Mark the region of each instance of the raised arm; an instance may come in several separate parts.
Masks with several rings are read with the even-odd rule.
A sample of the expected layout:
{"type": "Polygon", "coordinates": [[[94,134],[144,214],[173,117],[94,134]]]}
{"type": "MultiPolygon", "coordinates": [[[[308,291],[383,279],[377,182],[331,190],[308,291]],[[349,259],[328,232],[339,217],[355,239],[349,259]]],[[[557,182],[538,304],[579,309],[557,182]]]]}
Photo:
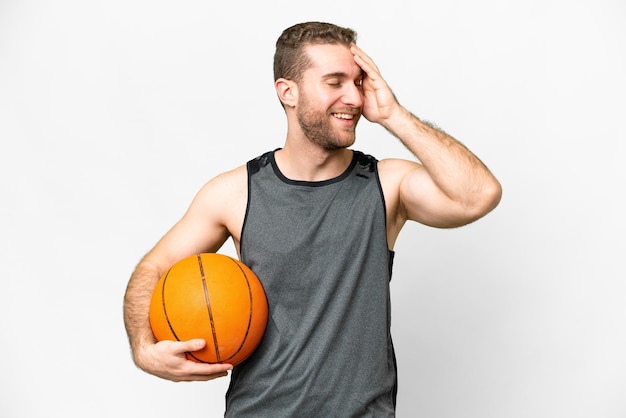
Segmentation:
{"type": "Polygon", "coordinates": [[[197,363],[186,359],[185,353],[202,349],[205,343],[202,339],[179,342],[167,341],[156,343],[149,324],[149,308],[152,292],[159,278],[176,262],[190,255],[205,252],[216,252],[231,235],[237,244],[245,210],[246,194],[246,178],[245,167],[243,167],[221,175],[208,182],[198,193],[184,215],[163,237],[150,252],[143,257],[130,278],[124,298],[124,320],[135,363],[146,372],[172,381],[207,380],[226,375],[231,366],[227,364],[214,365],[197,363]]]}
{"type": "Polygon", "coordinates": [[[441,130],[419,119],[401,106],[370,57],[354,44],[351,50],[355,57],[355,61],[364,72],[363,89],[364,101],[363,114],[369,121],[380,124],[400,140],[418,159],[420,163],[394,159],[381,161],[379,166],[383,188],[389,208],[388,212],[393,239],[407,219],[438,227],[455,227],[464,225],[480,218],[497,206],[501,196],[501,186],[484,164],[462,144],[441,130]]]}

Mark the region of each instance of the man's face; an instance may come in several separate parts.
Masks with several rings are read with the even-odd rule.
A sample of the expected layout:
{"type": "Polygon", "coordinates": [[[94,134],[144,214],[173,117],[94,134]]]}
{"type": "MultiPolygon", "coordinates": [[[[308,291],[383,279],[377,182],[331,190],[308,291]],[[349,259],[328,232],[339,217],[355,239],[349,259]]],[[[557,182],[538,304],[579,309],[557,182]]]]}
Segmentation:
{"type": "Polygon", "coordinates": [[[296,108],[298,120],[303,132],[311,141],[327,150],[335,150],[351,146],[355,140],[355,129],[360,117],[363,103],[362,84],[362,70],[355,62],[352,54],[348,48],[342,45],[308,45],[307,50],[312,65],[304,72],[302,81],[298,84],[299,90],[298,104],[296,108]]]}

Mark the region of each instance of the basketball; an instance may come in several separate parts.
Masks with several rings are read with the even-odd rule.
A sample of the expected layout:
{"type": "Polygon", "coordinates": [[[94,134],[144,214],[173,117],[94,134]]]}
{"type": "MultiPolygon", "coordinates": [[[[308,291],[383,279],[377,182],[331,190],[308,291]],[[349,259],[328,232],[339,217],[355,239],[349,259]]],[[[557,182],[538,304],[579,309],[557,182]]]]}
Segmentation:
{"type": "Polygon", "coordinates": [[[159,341],[166,340],[183,341],[202,337],[206,341],[206,345],[202,350],[186,353],[190,360],[206,363],[229,363],[234,366],[245,360],[256,348],[262,339],[268,319],[268,304],[262,284],[252,270],[240,261],[225,255],[213,253],[202,253],[185,258],[176,263],[159,279],[152,295],[149,314],[150,324],[155,337],[159,341]]]}

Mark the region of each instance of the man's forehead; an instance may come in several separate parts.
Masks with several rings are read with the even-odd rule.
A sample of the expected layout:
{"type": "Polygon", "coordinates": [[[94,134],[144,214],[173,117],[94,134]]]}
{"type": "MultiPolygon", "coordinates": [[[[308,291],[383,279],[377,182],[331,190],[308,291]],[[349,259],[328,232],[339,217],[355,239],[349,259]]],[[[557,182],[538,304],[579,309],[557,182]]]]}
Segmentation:
{"type": "Polygon", "coordinates": [[[305,49],[310,61],[310,65],[309,69],[322,74],[343,73],[350,74],[355,73],[360,73],[360,69],[354,60],[354,58],[348,47],[340,44],[308,44],[305,49]]]}

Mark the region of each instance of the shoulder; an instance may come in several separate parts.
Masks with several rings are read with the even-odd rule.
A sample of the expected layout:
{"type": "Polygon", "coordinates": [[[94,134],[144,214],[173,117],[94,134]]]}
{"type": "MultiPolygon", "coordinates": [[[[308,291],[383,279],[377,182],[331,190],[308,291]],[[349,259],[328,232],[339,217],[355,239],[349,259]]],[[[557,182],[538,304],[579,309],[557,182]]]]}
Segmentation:
{"type": "Polygon", "coordinates": [[[359,151],[355,151],[357,165],[363,170],[377,173],[386,202],[390,203],[393,208],[393,203],[399,196],[401,184],[407,174],[417,169],[424,168],[418,163],[404,159],[392,158],[383,159],[379,160],[372,156],[359,151]]]}
{"type": "Polygon", "coordinates": [[[200,203],[214,207],[223,203],[225,206],[234,199],[244,198],[247,193],[247,170],[246,165],[242,165],[230,170],[219,174],[214,177],[204,184],[196,196],[196,200],[200,200],[200,203]]]}
{"type": "Polygon", "coordinates": [[[207,184],[215,184],[221,186],[233,186],[242,183],[245,185],[247,176],[247,165],[245,164],[237,167],[233,169],[219,174],[209,181],[207,184]]]}
{"type": "Polygon", "coordinates": [[[196,229],[205,230],[207,234],[211,231],[224,231],[220,234],[227,234],[238,240],[244,217],[247,203],[247,172],[246,165],[242,165],[231,170],[218,174],[203,185],[196,195],[183,219],[196,229]]]}
{"type": "Polygon", "coordinates": [[[200,194],[207,195],[212,201],[215,197],[217,202],[221,201],[227,203],[229,198],[247,198],[248,176],[254,173],[271,162],[273,151],[268,151],[231,170],[219,174],[207,182],[200,191],[200,194]]]}
{"type": "Polygon", "coordinates": [[[360,151],[354,150],[355,157],[358,165],[367,170],[372,171],[378,171],[379,175],[383,177],[383,180],[387,180],[392,181],[403,177],[406,173],[411,171],[414,169],[423,167],[418,163],[404,159],[394,158],[390,158],[378,160],[376,157],[360,151]]]}
{"type": "Polygon", "coordinates": [[[390,192],[394,189],[399,189],[402,181],[408,173],[414,171],[414,170],[423,168],[422,165],[416,162],[402,159],[389,158],[378,161],[378,168],[379,176],[381,180],[381,184],[384,190],[390,192]]]}

